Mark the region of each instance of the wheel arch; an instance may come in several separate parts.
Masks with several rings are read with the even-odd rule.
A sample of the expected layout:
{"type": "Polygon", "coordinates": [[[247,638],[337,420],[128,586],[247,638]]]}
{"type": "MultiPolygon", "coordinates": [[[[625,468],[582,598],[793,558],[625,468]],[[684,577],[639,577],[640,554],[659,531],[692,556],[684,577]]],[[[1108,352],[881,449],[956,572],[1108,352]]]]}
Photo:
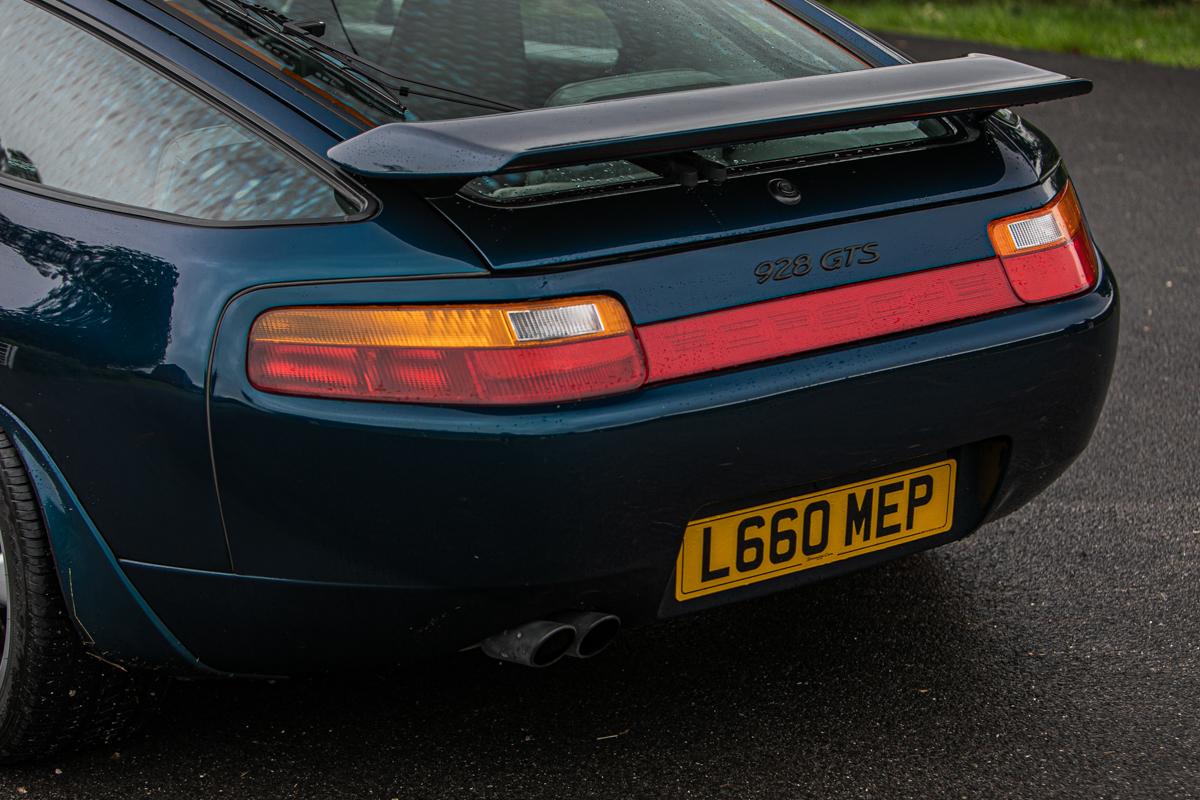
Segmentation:
{"type": "Polygon", "coordinates": [[[0,427],[15,445],[31,482],[47,533],[66,607],[84,644],[99,657],[122,665],[155,668],[185,668],[189,671],[213,672],[196,658],[162,622],[123,572],[115,556],[51,457],[33,432],[7,407],[0,405],[0,427]]]}

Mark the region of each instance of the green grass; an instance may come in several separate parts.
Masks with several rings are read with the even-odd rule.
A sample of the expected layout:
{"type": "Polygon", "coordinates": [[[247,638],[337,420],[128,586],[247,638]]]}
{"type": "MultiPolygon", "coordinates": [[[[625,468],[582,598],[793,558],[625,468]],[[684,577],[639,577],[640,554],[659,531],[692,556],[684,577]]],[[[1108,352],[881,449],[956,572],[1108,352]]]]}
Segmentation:
{"type": "Polygon", "coordinates": [[[949,2],[890,0],[825,0],[829,6],[868,29],[987,42],[1023,48],[1087,54],[1101,57],[1200,68],[1200,3],[1180,3],[1176,5],[1138,5],[1110,0],[1077,0],[1051,3],[1034,0],[956,0],[949,2]]]}

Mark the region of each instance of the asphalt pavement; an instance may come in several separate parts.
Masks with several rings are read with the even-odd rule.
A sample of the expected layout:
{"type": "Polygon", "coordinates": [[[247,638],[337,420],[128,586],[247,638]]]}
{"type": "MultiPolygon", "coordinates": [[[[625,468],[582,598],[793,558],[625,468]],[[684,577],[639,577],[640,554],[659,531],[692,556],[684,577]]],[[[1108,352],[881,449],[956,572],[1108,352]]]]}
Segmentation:
{"type": "MultiPolygon", "coordinates": [[[[1030,506],[959,544],[833,582],[628,633],[604,657],[537,672],[467,654],[402,672],[273,683],[182,683],[144,734],[120,747],[0,772],[0,796],[71,798],[794,798],[1200,797],[1200,263],[1200,73],[1066,56],[1017,52],[1016,57],[1097,81],[1093,96],[1027,111],[1059,144],[1124,294],[1123,341],[1112,393],[1092,447],[1056,486],[1030,506]]],[[[922,60],[976,51],[1011,54],[999,47],[905,39],[899,45],[922,60]]]]}

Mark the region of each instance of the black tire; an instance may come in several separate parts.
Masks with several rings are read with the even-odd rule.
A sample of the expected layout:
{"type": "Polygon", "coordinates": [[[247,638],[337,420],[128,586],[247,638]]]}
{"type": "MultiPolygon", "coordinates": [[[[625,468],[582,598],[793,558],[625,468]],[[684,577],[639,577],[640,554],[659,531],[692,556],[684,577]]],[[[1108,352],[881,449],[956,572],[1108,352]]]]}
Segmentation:
{"type": "Polygon", "coordinates": [[[0,543],[3,547],[3,568],[7,578],[8,607],[3,616],[3,653],[0,657],[0,764],[41,759],[62,750],[112,743],[132,731],[154,706],[165,684],[159,677],[129,672],[86,651],[67,613],[49,543],[32,486],[17,451],[6,434],[0,430],[0,543]]]}

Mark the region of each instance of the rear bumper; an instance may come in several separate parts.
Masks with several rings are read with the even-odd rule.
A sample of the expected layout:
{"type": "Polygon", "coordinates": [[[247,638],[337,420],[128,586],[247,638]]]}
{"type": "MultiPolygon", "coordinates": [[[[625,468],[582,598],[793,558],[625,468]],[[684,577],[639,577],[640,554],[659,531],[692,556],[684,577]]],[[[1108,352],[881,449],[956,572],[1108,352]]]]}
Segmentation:
{"type": "Polygon", "coordinates": [[[237,575],[202,572],[124,561],[126,574],[165,624],[205,665],[238,673],[283,673],[461,649],[505,627],[572,606],[614,612],[632,625],[798,585],[961,538],[984,522],[1013,511],[1048,486],[1085,448],[1103,404],[1117,348],[1118,304],[1115,284],[1106,266],[1098,290],[1086,296],[851,348],[654,388],[626,397],[548,412],[495,414],[425,408],[399,419],[393,408],[289,398],[260,398],[255,407],[233,404],[223,408],[224,437],[244,436],[272,443],[260,455],[216,456],[226,515],[247,522],[230,532],[237,575]],[[879,554],[680,604],[671,592],[674,563],[684,525],[703,512],[733,509],[949,456],[960,458],[959,511],[949,533],[879,554]]]}

